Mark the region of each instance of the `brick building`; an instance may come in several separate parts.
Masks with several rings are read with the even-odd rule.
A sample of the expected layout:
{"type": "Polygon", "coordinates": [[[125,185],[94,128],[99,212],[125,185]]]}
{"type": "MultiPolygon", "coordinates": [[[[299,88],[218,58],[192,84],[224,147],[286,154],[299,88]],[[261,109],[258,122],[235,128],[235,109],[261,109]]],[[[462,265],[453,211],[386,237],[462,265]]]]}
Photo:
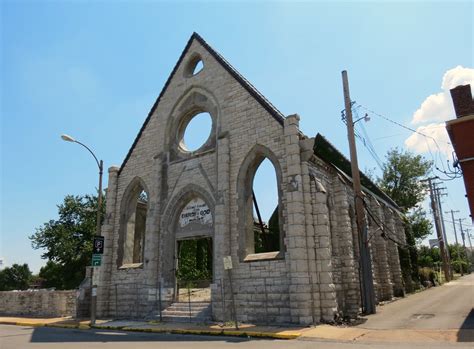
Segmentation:
{"type": "MultiPolygon", "coordinates": [[[[308,137],[299,131],[299,115],[284,116],[221,56],[196,33],[190,39],[121,166],[109,168],[106,217],[102,230],[106,240],[103,265],[99,272],[98,317],[156,316],[160,305],[164,310],[180,299],[176,273],[180,266],[179,246],[182,241],[200,239],[211,241],[212,275],[210,279],[207,309],[215,320],[228,321],[233,297],[238,321],[309,324],[333,320],[338,317],[355,317],[360,310],[360,296],[357,236],[353,205],[354,201],[348,160],[322,136],[308,137]],[[252,185],[256,170],[265,158],[273,165],[277,179],[278,205],[274,213],[278,238],[271,248],[257,250],[252,185]],[[209,113],[212,123],[209,137],[197,150],[189,151],[183,142],[183,136],[191,120],[201,112],[209,113]],[[224,259],[231,256],[232,267],[230,271],[224,269],[224,259]]],[[[362,176],[367,208],[371,213],[369,224],[370,245],[377,300],[386,300],[404,291],[397,247],[394,241],[405,242],[405,236],[397,205],[366,178],[362,176]]]]}

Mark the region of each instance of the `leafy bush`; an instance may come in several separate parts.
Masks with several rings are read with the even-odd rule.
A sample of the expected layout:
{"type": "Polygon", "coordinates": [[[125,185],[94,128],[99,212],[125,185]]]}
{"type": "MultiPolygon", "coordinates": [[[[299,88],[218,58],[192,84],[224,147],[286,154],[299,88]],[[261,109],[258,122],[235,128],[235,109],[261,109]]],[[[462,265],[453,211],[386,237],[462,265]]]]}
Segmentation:
{"type": "Polygon", "coordinates": [[[430,281],[434,287],[438,281],[436,272],[432,269],[427,267],[421,267],[423,268],[419,268],[419,273],[418,273],[420,280],[422,284],[425,284],[426,281],[430,281]]]}

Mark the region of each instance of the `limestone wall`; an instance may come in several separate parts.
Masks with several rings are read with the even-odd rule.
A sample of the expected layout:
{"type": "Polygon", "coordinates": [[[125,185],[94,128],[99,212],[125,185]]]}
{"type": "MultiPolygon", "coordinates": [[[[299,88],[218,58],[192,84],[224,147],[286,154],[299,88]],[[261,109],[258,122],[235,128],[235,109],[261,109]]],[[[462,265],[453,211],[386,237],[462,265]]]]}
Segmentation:
{"type": "MultiPolygon", "coordinates": [[[[229,320],[231,299],[229,273],[232,279],[238,321],[306,324],[335,320],[338,316],[355,317],[360,306],[358,259],[358,237],[354,219],[353,194],[350,182],[313,154],[313,140],[301,134],[298,115],[282,116],[260,100],[259,96],[234,75],[233,70],[223,65],[202,43],[195,40],[190,42],[172,75],[121,169],[114,167],[110,169],[106,219],[102,230],[105,240],[103,266],[99,268],[98,316],[152,316],[156,309],[156,293],[171,302],[175,286],[176,260],[176,217],[193,194],[204,200],[213,215],[213,225],[208,234],[213,240],[213,277],[211,291],[214,320],[229,320]],[[275,167],[278,181],[281,239],[280,250],[265,254],[253,254],[248,232],[247,202],[250,195],[246,184],[262,157],[269,159],[275,167]],[[120,251],[123,241],[120,231],[129,190],[139,180],[149,197],[142,263],[124,265],[120,251]],[[196,110],[209,112],[212,118],[211,134],[203,147],[194,152],[188,152],[179,147],[180,128],[196,110]],[[202,59],[205,68],[194,76],[188,76],[189,64],[197,56],[202,59]],[[230,272],[224,270],[223,259],[231,255],[233,267],[230,272]]],[[[392,290],[402,288],[396,246],[382,239],[379,234],[372,243],[375,281],[379,299],[391,298],[392,290]]],[[[396,224],[391,209],[381,208],[376,212],[395,232],[396,224]]]]}
{"type": "Polygon", "coordinates": [[[76,316],[76,290],[56,291],[39,290],[37,291],[0,291],[0,315],[17,316],[46,317],[51,317],[76,316]]]}

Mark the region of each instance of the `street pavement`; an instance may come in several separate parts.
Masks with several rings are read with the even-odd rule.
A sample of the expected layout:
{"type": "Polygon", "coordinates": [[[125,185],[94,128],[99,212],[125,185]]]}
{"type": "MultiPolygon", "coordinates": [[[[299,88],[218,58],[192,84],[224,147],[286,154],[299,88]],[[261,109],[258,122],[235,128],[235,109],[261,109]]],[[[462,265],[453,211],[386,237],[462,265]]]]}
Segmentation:
{"type": "Polygon", "coordinates": [[[366,322],[357,327],[368,329],[392,329],[432,330],[442,329],[446,330],[451,329],[474,329],[474,272],[440,287],[434,287],[424,291],[377,308],[377,314],[372,315],[365,317],[366,322]]]}
{"type": "Polygon", "coordinates": [[[231,326],[222,327],[216,324],[169,323],[163,322],[99,320],[95,328],[90,329],[87,321],[78,321],[70,318],[46,319],[0,317],[0,348],[84,348],[156,348],[219,348],[229,346],[241,346],[247,348],[259,348],[263,345],[273,348],[314,348],[317,343],[317,348],[365,348],[369,345],[374,348],[474,348],[474,273],[439,287],[432,288],[385,305],[377,307],[377,314],[363,317],[361,323],[356,326],[340,326],[320,325],[312,327],[293,327],[257,326],[250,324],[242,324],[238,332],[231,326]],[[271,339],[255,339],[260,337],[271,339]]]}
{"type": "Polygon", "coordinates": [[[317,340],[274,340],[219,336],[206,336],[146,333],[94,329],[84,330],[59,328],[0,325],[0,349],[27,349],[31,348],[48,349],[66,348],[71,349],[81,348],[94,349],[106,349],[110,348],[117,349],[131,348],[138,349],[187,349],[191,348],[196,349],[244,348],[249,349],[315,349],[400,349],[404,348],[435,349],[439,348],[472,349],[472,343],[381,343],[373,342],[369,343],[347,342],[333,342],[317,340]]]}

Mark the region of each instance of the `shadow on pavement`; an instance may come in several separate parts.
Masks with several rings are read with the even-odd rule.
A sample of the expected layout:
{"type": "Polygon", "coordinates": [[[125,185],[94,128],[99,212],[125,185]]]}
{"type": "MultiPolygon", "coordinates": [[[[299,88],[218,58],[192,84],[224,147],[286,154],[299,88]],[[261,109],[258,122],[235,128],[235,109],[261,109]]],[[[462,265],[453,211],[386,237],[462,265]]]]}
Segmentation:
{"type": "Polygon", "coordinates": [[[470,313],[468,315],[462,325],[457,335],[457,341],[460,342],[474,342],[474,309],[471,309],[470,313]]]}
{"type": "Polygon", "coordinates": [[[96,329],[84,330],[56,328],[42,327],[34,328],[30,341],[33,343],[56,343],[79,342],[137,342],[144,341],[173,342],[220,341],[224,341],[230,343],[239,343],[249,341],[248,338],[218,336],[188,335],[178,335],[162,333],[129,332],[123,331],[106,330],[96,329]]]}

